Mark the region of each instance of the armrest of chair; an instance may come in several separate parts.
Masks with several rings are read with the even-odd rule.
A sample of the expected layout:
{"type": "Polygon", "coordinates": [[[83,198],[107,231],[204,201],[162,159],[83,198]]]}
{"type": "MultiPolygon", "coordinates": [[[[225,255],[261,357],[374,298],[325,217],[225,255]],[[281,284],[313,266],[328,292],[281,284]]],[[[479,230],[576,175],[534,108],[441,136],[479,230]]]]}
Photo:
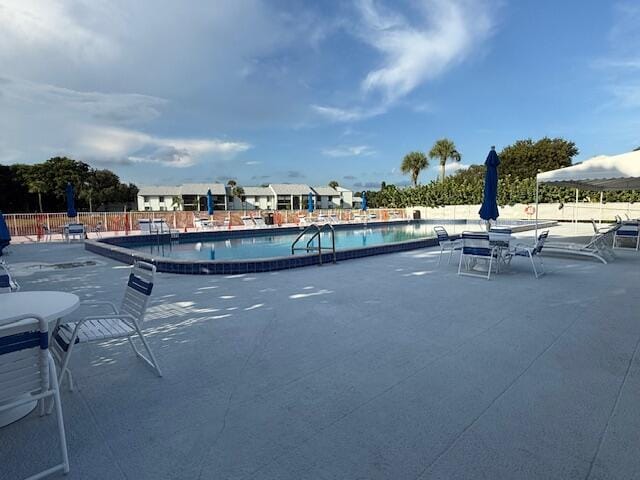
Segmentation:
{"type": "Polygon", "coordinates": [[[90,300],[88,301],[83,301],[81,302],[81,306],[92,306],[105,305],[110,306],[114,314],[118,314],[118,310],[116,306],[113,302],[105,301],[94,300],[90,300]]]}

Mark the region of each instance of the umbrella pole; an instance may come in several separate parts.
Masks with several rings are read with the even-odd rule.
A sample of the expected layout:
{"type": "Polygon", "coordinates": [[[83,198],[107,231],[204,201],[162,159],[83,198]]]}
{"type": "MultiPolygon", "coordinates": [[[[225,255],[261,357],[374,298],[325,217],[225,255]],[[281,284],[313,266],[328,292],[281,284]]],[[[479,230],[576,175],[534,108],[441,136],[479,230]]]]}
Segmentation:
{"type": "Polygon", "coordinates": [[[538,236],[538,221],[539,199],[539,183],[537,175],[536,176],[536,185],[535,200],[536,204],[535,211],[535,237],[537,240],[538,236]]]}
{"type": "Polygon", "coordinates": [[[577,232],[578,214],[578,207],[579,195],[579,191],[577,187],[576,189],[575,201],[574,214],[574,233],[577,232]]]}
{"type": "Polygon", "coordinates": [[[603,206],[603,191],[601,191],[600,194],[600,200],[599,223],[600,227],[602,224],[603,206]]]}

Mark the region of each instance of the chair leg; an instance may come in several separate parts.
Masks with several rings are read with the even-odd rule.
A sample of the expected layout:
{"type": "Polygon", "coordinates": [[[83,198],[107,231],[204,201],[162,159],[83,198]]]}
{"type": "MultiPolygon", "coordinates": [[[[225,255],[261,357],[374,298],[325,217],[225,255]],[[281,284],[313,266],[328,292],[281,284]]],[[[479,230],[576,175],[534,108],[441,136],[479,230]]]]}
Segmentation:
{"type": "Polygon", "coordinates": [[[462,264],[464,256],[461,251],[459,262],[458,275],[460,275],[461,274],[462,264]]]}
{"type": "Polygon", "coordinates": [[[63,465],[63,471],[65,474],[69,472],[69,465],[67,445],[64,424],[59,387],[55,365],[52,358],[49,358],[50,375],[50,379],[52,383],[54,392],[54,402],[56,410],[56,414],[61,445],[63,465]]]}
{"type": "Polygon", "coordinates": [[[441,247],[439,259],[437,265],[439,266],[441,262],[444,249],[444,248],[442,245],[441,247]]]}
{"type": "Polygon", "coordinates": [[[135,326],[137,334],[141,341],[148,355],[148,358],[139,351],[136,347],[132,339],[132,337],[128,337],[129,342],[137,356],[147,363],[157,374],[160,377],[162,377],[162,373],[160,369],[157,361],[138,325],[136,324],[135,326]]]}
{"type": "Polygon", "coordinates": [[[493,255],[491,255],[491,257],[489,259],[489,263],[487,275],[487,280],[490,280],[491,268],[492,270],[493,255]]]}

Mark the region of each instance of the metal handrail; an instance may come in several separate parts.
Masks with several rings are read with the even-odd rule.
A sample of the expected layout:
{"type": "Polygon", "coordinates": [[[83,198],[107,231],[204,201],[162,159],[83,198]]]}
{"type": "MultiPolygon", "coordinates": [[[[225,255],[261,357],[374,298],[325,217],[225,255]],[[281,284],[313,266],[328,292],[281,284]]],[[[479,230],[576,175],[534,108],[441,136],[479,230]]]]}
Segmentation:
{"type": "Polygon", "coordinates": [[[322,265],[322,253],[321,234],[325,227],[328,227],[331,234],[332,243],[333,263],[336,263],[335,233],[335,228],[330,224],[324,224],[320,226],[314,223],[305,228],[296,238],[291,245],[291,251],[293,256],[296,250],[304,250],[308,252],[310,251],[317,250],[318,254],[319,264],[322,265]],[[307,234],[311,229],[316,231],[308,241],[305,247],[300,247],[296,248],[296,245],[303,236],[307,234]],[[318,245],[317,247],[310,245],[316,237],[318,238],[318,245]]]}

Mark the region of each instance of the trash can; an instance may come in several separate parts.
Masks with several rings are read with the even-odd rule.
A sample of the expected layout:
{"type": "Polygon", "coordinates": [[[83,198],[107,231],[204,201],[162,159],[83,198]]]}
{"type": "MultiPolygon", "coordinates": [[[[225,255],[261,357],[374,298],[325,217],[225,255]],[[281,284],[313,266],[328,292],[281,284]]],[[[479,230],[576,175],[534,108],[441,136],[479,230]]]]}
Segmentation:
{"type": "Polygon", "coordinates": [[[421,214],[419,210],[414,210],[413,213],[413,219],[416,220],[420,220],[421,218],[421,214]]]}
{"type": "Polygon", "coordinates": [[[274,213],[270,212],[265,215],[265,224],[268,225],[274,225],[274,213]]]}

